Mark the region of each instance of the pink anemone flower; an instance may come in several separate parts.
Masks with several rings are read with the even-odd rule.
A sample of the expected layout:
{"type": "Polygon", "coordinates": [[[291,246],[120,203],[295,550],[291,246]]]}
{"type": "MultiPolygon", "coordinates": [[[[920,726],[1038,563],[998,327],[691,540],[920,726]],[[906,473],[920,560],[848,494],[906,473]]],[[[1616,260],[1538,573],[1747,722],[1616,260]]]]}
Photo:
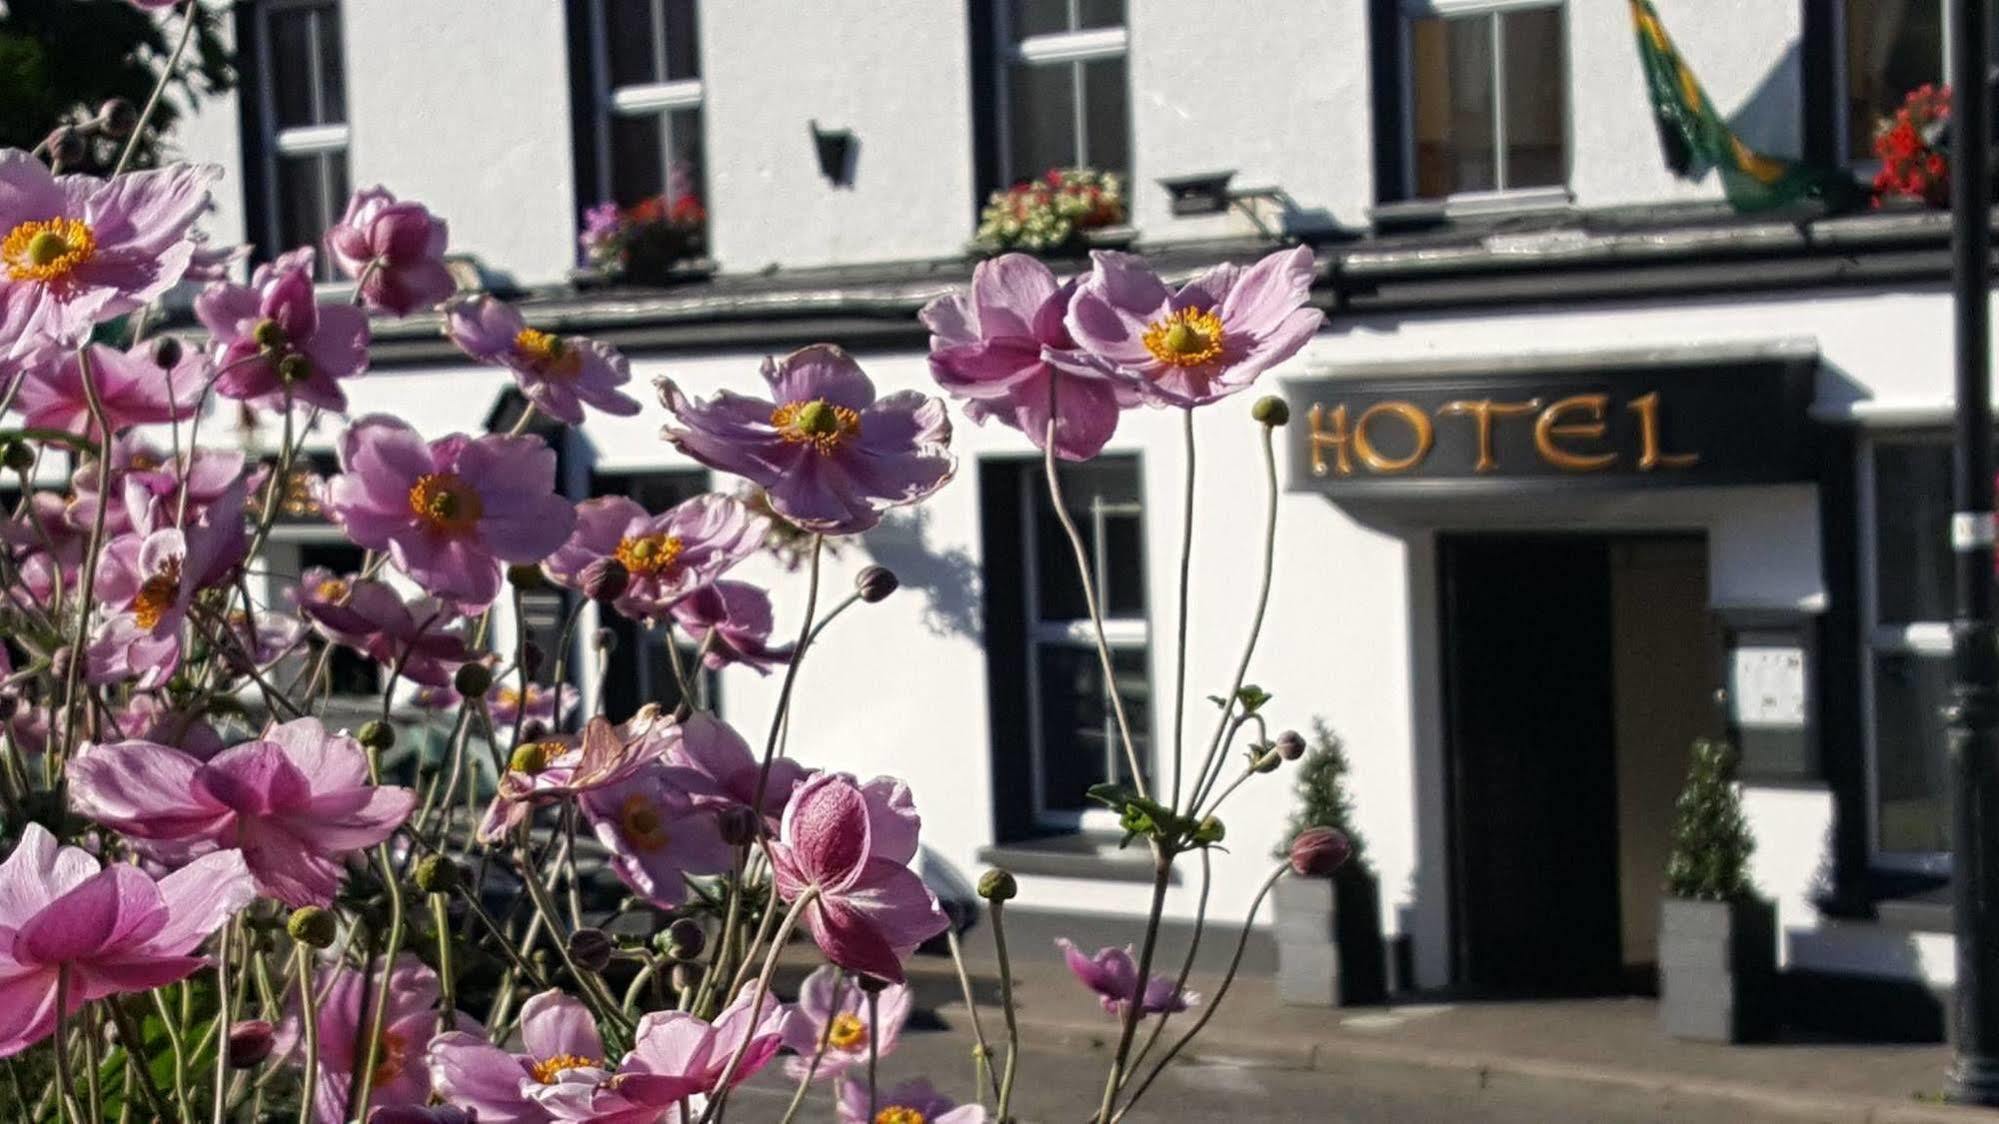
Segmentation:
{"type": "Polygon", "coordinates": [[[1048,267],[1031,256],[1014,253],[983,261],[975,268],[969,290],[936,299],[919,314],[931,334],[929,367],[941,388],[962,401],[966,415],[979,423],[991,419],[1021,431],[1037,447],[1045,447],[1051,406],[1055,412],[1055,449],[1064,460],[1085,461],[1097,455],[1115,432],[1121,410],[1140,401],[1138,393],[1107,374],[1100,363],[1078,349],[1063,321],[1077,282],[1060,283],[1048,267]]]}
{"type": "Polygon", "coordinates": [[[744,1053],[728,1083],[734,1088],[767,1067],[781,1046],[785,1014],[773,996],[766,996],[758,1017],[752,1014],[753,987],[747,987],[711,1024],[687,1012],[649,1012],[640,1019],[632,1048],[611,1071],[601,1066],[580,1066],[560,1071],[553,1082],[528,1089],[530,1096],[556,1120],[651,1124],[665,1121],[672,1108],[721,1091],[722,1077],[739,1048],[744,1053]]]}
{"type": "Polygon", "coordinates": [[[386,668],[399,668],[402,677],[423,686],[448,687],[458,666],[472,659],[472,651],[456,629],[459,619],[456,611],[433,598],[422,597],[406,602],[392,587],[375,579],[341,578],[317,566],[303,573],[297,594],[301,611],[327,639],[365,654],[386,668]]]}
{"type": "Polygon", "coordinates": [[[838,1124],[986,1124],[987,1112],[980,1104],[961,1105],[936,1091],[929,1081],[920,1078],[898,1085],[874,1097],[874,1113],[870,1116],[870,1096],[865,1083],[849,1079],[842,1082],[838,1091],[838,1124]]]}
{"type": "Polygon", "coordinates": [[[259,268],[248,287],[225,283],[209,286],[195,300],[196,313],[218,344],[216,391],[221,396],[278,409],[293,401],[338,413],[347,410],[347,397],[339,382],[365,370],[370,332],[365,314],[351,306],[318,302],[314,286],[312,253],[309,249],[288,254],[259,268]]]}
{"type": "Polygon", "coordinates": [[[656,760],[624,778],[583,793],[578,801],[599,842],[609,851],[613,870],[624,884],[653,905],[663,909],[677,909],[686,897],[685,876],[718,874],[729,870],[733,850],[723,841],[714,810],[698,805],[672,782],[672,772],[656,760]]]}
{"type": "Polygon", "coordinates": [[[495,685],[486,697],[493,724],[503,733],[510,731],[517,721],[538,721],[547,726],[560,726],[573,714],[579,701],[579,694],[575,688],[566,683],[555,689],[538,683],[528,683],[524,693],[517,684],[495,685]]]}
{"type": "Polygon", "coordinates": [[[1105,251],[1093,251],[1094,270],[1080,282],[1069,308],[1065,326],[1079,347],[1112,367],[1156,403],[1189,407],[1207,404],[1248,387],[1263,372],[1296,354],[1325,322],[1321,311],[1306,306],[1315,270],[1312,250],[1303,246],[1272,253],[1247,268],[1231,265],[1216,266],[1174,291],[1135,256],[1105,251]]]}
{"type": "Polygon", "coordinates": [[[832,534],[856,533],[876,526],[884,509],[917,502],[940,488],[954,474],[955,460],[949,451],[950,423],[942,401],[909,390],[877,398],[872,381],[843,349],[822,343],[802,349],[779,360],[766,359],[761,371],[773,397],[767,400],[724,391],[705,402],[689,399],[669,378],[658,381],[661,397],[683,428],[666,427],[662,436],[683,453],[710,467],[742,476],[765,490],[776,513],[809,530],[832,534]]]}
{"type": "Polygon", "coordinates": [[[123,611],[106,622],[93,636],[87,653],[91,682],[103,683],[135,678],[141,690],[164,684],[178,667],[183,651],[183,626],[198,593],[226,582],[242,559],[245,546],[239,501],[224,500],[212,511],[183,529],[167,527],[142,536],[137,531],[105,547],[106,568],[92,594],[106,604],[123,604],[123,611]]]}
{"type": "Polygon", "coordinates": [[[601,716],[591,718],[579,737],[558,735],[516,747],[488,811],[479,828],[479,838],[488,843],[500,841],[524,822],[533,807],[557,803],[630,778],[663,754],[680,733],[673,717],[648,704],[624,723],[614,726],[601,716]]]}
{"type": "Polygon", "coordinates": [[[407,788],[370,785],[364,750],[350,737],[329,734],[316,718],[302,718],[270,728],[260,739],[227,749],[206,762],[167,746],[138,740],[87,747],[69,765],[71,800],[79,813],[123,833],[151,857],[169,863],[219,847],[239,847],[260,891],[293,907],[331,904],[344,878],[343,858],[382,841],[401,825],[415,805],[415,794],[407,788]]]}
{"type": "Polygon", "coordinates": [[[0,150],[0,359],[45,343],[72,345],[84,339],[95,324],[132,310],[166,292],[183,277],[195,250],[187,232],[208,203],[208,187],[222,172],[217,166],[183,164],[103,180],[81,175],[54,176],[38,159],[18,149],[0,150]]]}
{"type": "MultiPolygon", "coordinates": [[[[740,733],[727,723],[707,713],[695,712],[680,723],[681,735],[667,751],[666,760],[673,773],[673,780],[699,804],[719,808],[753,806],[762,770],[758,759],[740,733]]],[[[807,770],[792,758],[775,757],[771,762],[760,811],[774,827],[796,787],[806,778],[807,770]]]]}
{"type": "Polygon", "coordinates": [[[858,983],[837,968],[826,964],[812,972],[802,984],[797,1004],[789,1013],[784,1044],[796,1054],[786,1062],[786,1072],[792,1080],[835,1078],[854,1064],[867,1065],[872,1036],[876,1055],[883,1058],[894,1051],[913,1004],[913,994],[906,984],[885,987],[876,997],[874,1026],[869,1026],[867,997],[858,983]]]}
{"type": "Polygon", "coordinates": [[[611,416],[634,416],[642,409],[640,403],[620,390],[631,378],[627,359],[611,345],[575,336],[560,336],[528,327],[520,313],[512,306],[488,295],[456,302],[446,311],[446,334],[469,357],[483,364],[504,366],[511,371],[524,397],[541,413],[569,425],[582,425],[586,405],[611,416]]]}
{"type": "Polygon", "coordinates": [[[768,641],[774,625],[769,595],[759,587],[741,581],[721,580],[700,587],[673,603],[670,610],[674,622],[704,651],[703,664],[713,671],[738,663],[766,676],[773,666],[789,662],[794,646],[787,644],[773,647],[768,641]]]}
{"type": "Polygon", "coordinates": [[[521,1008],[520,1026],[522,1053],[509,1053],[474,1033],[450,1032],[432,1039],[426,1056],[433,1087],[448,1102],[475,1111],[478,1124],[542,1124],[554,1118],[528,1094],[532,1088],[560,1083],[565,1071],[582,1068],[605,1069],[605,1049],[591,1015],[579,999],[551,989],[530,997],[521,1008]]]}
{"type": "MultiPolygon", "coordinates": [[[[82,350],[88,357],[91,381],[110,427],[115,432],[137,424],[162,424],[184,419],[193,413],[204,390],[207,360],[196,351],[188,350],[171,373],[155,363],[149,344],[124,352],[95,343],[82,350]]],[[[15,403],[26,425],[78,434],[95,441],[104,437],[92,416],[83,382],[83,359],[76,350],[47,348],[28,355],[15,403]]]]}
{"type": "MultiPolygon", "coordinates": [[[[356,1071],[365,1061],[364,1017],[372,1024],[378,972],[389,970],[389,993],[369,1101],[370,1107],[423,1106],[431,1092],[424,1051],[437,1027],[440,990],[436,974],[410,953],[402,953],[391,968],[377,961],[374,972],[365,973],[340,961],[321,967],[313,984],[320,999],[316,1012],[319,1059],[314,1110],[318,1124],[341,1124],[348,1119],[346,1105],[356,1071]]],[[[303,1038],[300,1012],[295,998],[277,1032],[274,1057],[299,1063],[303,1038]]],[[[473,1032],[479,1025],[461,1012],[453,1012],[453,1031],[473,1032]]]]}
{"type": "Polygon", "coordinates": [[[416,201],[399,201],[383,187],[377,186],[358,191],[351,197],[343,218],[326,232],[325,246],[343,273],[358,280],[360,298],[369,307],[385,311],[399,318],[444,301],[457,287],[443,260],[448,238],[447,224],[416,201]]]}
{"type": "Polygon", "coordinates": [[[847,774],[821,773],[797,788],[784,811],[779,837],[770,844],[777,892],[788,903],[809,892],[815,893],[805,915],[816,944],[831,963],[893,983],[904,983],[903,962],[919,944],[943,932],[950,923],[933,894],[908,865],[917,855],[920,820],[906,786],[896,779],[878,778],[861,785],[847,774]]]}
{"type": "Polygon", "coordinates": [[[381,414],[357,420],[340,439],[339,458],[342,472],[327,483],[325,509],[355,543],[369,549],[388,551],[393,564],[431,594],[458,604],[467,614],[483,610],[501,594],[503,564],[538,564],[566,540],[575,522],[575,507],[555,492],[556,454],[540,437],[489,435],[473,438],[458,433],[428,443],[407,423],[381,414]]]}
{"type": "Polygon", "coordinates": [[[601,496],[578,504],[576,526],[568,541],[543,564],[552,581],[569,588],[583,590],[589,565],[603,558],[616,558],[630,576],[625,588],[613,603],[617,611],[636,620],[663,619],[676,599],[716,579],[761,548],[770,523],[733,497],[709,494],[695,497],[655,516],[626,496],[601,496]]]}
{"type": "MultiPolygon", "coordinates": [[[[1086,987],[1098,995],[1103,1009],[1110,1014],[1122,1014],[1137,990],[1137,965],[1130,948],[1107,947],[1088,957],[1070,940],[1063,938],[1056,941],[1072,974],[1086,987]]],[[[1190,991],[1176,991],[1174,977],[1155,972],[1146,983],[1141,1000],[1141,1011],[1145,1014],[1182,1011],[1200,1002],[1200,995],[1190,991]]]]}
{"type": "Polygon", "coordinates": [[[107,995],[150,990],[188,977],[206,965],[205,960],[192,954],[199,944],[256,896],[241,854],[230,850],[211,854],[156,881],[130,864],[105,865],[78,847],[61,847],[45,828],[30,821],[13,853],[0,866],[0,932],[10,938],[0,953],[0,1057],[11,1057],[52,1034],[57,1021],[56,1001],[62,975],[68,974],[66,1018],[107,995]]]}

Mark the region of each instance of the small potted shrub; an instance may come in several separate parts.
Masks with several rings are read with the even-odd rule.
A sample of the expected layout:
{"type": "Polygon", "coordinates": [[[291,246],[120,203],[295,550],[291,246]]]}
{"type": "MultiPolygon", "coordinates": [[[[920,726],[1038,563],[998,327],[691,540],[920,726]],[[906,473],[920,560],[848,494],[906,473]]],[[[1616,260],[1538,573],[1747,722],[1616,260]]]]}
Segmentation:
{"type": "Polygon", "coordinates": [[[1118,247],[1129,243],[1131,231],[1125,224],[1126,208],[1120,177],[1086,168],[1052,169],[1040,177],[991,194],[983,210],[972,249],[990,255],[1012,250],[1047,256],[1079,255],[1090,248],[1118,247]]]}
{"type": "Polygon", "coordinates": [[[1279,751],[1302,752],[1295,785],[1298,803],[1285,836],[1287,841],[1312,828],[1331,828],[1343,833],[1351,845],[1351,857],[1329,878],[1291,877],[1280,880],[1274,889],[1275,933],[1278,957],[1278,994],[1284,1004],[1318,1006],[1345,1006],[1378,1003],[1386,999],[1385,959],[1380,930],[1378,884],[1367,861],[1363,841],[1352,822],[1352,802],[1345,783],[1349,765],[1338,737],[1321,721],[1314,721],[1312,745],[1307,750],[1295,732],[1280,736],[1279,751]],[[1297,739],[1289,748],[1285,739],[1297,739]]]}
{"type": "Polygon", "coordinates": [[[1660,924],[1659,955],[1662,1028],[1674,1037],[1717,1042],[1740,1042],[1766,1037],[1773,1031],[1775,1010],[1770,993],[1775,978],[1776,914],[1774,903],[1756,896],[1746,870],[1753,846],[1734,779],[1735,753],[1726,742],[1704,739],[1694,742],[1688,780],[1678,800],[1660,924]]]}

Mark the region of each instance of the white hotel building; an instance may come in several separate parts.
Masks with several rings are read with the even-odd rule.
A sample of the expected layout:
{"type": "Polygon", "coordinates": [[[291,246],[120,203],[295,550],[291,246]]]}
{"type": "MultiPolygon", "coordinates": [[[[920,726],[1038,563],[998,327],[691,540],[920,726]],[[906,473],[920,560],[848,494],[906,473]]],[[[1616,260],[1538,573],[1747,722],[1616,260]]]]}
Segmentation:
{"type": "MultiPolygon", "coordinates": [[[[380,183],[439,212],[485,287],[519,302],[533,325],[605,338],[629,354],[646,412],[557,434],[568,488],[663,504],[720,482],[661,443],[650,380],[669,373],[693,394],[755,387],[760,358],[824,339],[851,349],[883,390],[931,389],[917,307],[968,279],[968,242],[987,191],[1050,166],[1080,163],[1125,174],[1136,248],[1179,272],[1305,240],[1316,248],[1327,330],[1261,387],[1291,394],[1273,614],[1254,667],[1280,729],[1323,716],[1346,742],[1397,985],[1523,995],[1627,988],[1651,967],[1667,824],[1691,739],[1724,729],[1742,741],[1757,885],[1780,904],[1781,959],[1800,996],[1936,1022],[1935,992],[1951,985],[1947,774],[1939,712],[1948,682],[1947,446],[1951,364],[1946,215],[1903,209],[1810,221],[1732,216],[1713,181],[1679,182],[1663,166],[1626,5],[1599,0],[875,0],[237,0],[225,21],[241,54],[240,92],[203,102],[174,138],[181,155],[225,166],[209,234],[271,251],[317,237],[354,187],[380,183]],[[574,274],[581,211],[662,192],[676,163],[707,205],[711,266],[663,288],[592,283],[574,274]],[[1234,202],[1220,213],[1180,214],[1160,181],[1228,171],[1234,202]],[[822,164],[820,140],[845,131],[847,152],[822,164]],[[1322,406],[1318,475],[1307,411],[1322,406]]],[[[1123,942],[1146,903],[1150,868],[1083,811],[1082,789],[1106,772],[1102,693],[1029,446],[1015,431],[959,421],[957,480],[836,554],[832,584],[877,561],[899,573],[905,589],[833,627],[802,672],[791,746],[807,762],[908,777],[925,820],[925,870],[943,888],[1003,862],[1022,877],[1021,912],[1123,942]]],[[[1765,151],[1862,164],[1874,116],[1918,82],[1944,78],[1939,0],[1657,0],[1660,17],[1739,134],[1765,151]]],[[[1173,413],[1137,411],[1069,489],[1106,575],[1120,681],[1158,776],[1166,769],[1183,453],[1173,413]]],[[[1258,559],[1261,472],[1247,396],[1201,412],[1189,728],[1203,732],[1241,644],[1258,559]]],[[[469,364],[423,319],[378,325],[374,369],[348,386],[356,412],[388,411],[434,433],[509,424],[518,406],[504,372],[469,364]]],[[[1240,918],[1291,805],[1283,773],[1248,784],[1227,812],[1230,852],[1217,858],[1215,913],[1240,918]]],[[[732,668],[711,684],[724,717],[761,730],[777,681],[732,668]]],[[[279,574],[344,559],[337,533],[300,519],[268,561],[279,574]]],[[[637,662],[628,636],[612,708],[671,689],[658,651],[637,662]]],[[[758,560],[786,636],[802,611],[803,580],[758,560]]],[[[1172,886],[1169,916],[1192,917],[1192,877],[1172,886]]]]}

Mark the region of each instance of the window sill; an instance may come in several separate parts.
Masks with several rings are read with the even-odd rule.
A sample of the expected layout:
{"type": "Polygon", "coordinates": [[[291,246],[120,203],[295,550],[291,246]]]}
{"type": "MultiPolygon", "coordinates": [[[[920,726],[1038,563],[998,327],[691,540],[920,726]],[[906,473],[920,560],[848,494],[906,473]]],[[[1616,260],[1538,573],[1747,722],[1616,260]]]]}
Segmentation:
{"type": "MultiPolygon", "coordinates": [[[[1115,882],[1151,883],[1155,872],[1147,850],[1137,845],[1120,850],[1117,846],[1119,834],[1084,832],[1009,842],[980,848],[976,857],[982,863],[1003,867],[1017,875],[1035,875],[1115,882]]],[[[1179,878],[1177,868],[1169,880],[1177,885],[1179,878]]]]}
{"type": "Polygon", "coordinates": [[[1369,210],[1370,219],[1378,232],[1420,229],[1466,218],[1486,218],[1567,210],[1574,206],[1574,196],[1567,186],[1460,194],[1442,198],[1416,199],[1378,204],[1369,210]]]}
{"type": "Polygon", "coordinates": [[[706,280],[716,275],[720,268],[714,259],[704,256],[680,261],[667,269],[663,275],[641,279],[617,275],[596,267],[581,267],[570,270],[568,276],[571,284],[580,291],[585,291],[616,287],[666,287],[677,284],[706,280]]]}

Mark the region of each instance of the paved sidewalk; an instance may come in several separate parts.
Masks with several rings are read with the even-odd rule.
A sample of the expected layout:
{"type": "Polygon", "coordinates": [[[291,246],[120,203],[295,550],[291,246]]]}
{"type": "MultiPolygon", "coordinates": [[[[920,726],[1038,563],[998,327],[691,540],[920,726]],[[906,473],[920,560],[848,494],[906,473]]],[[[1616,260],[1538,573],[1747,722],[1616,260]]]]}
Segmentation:
{"type": "MultiPolygon", "coordinates": [[[[1798,1041],[1729,1047],[1677,1041],[1656,1030],[1656,1003],[1643,999],[1430,1003],[1338,1010],[1282,1007],[1269,977],[1242,977],[1183,1057],[1321,1071],[1331,1076],[1394,1068],[1430,1071],[1435,1080],[1481,1090],[1513,1083],[1568,1083],[1627,1092],[1653,1101],[1712,1105],[1718,1119],[1883,1122],[1999,1121],[1999,1114],[1936,1104],[1950,1054],[1945,1046],[1798,1041]]],[[[1016,972],[1015,995],[1023,1036],[1039,1043],[1111,1050],[1119,1028],[1072,978],[1053,949],[1027,950],[1016,972]]],[[[956,1029],[964,1029],[966,1011],[949,961],[920,958],[911,965],[920,1005],[956,1029]]],[[[996,971],[990,963],[973,962],[974,991],[988,1040],[1002,1037],[996,971]]],[[[1168,1024],[1167,1043],[1191,1024],[1199,1009],[1168,1024]]],[[[1196,976],[1196,990],[1213,984],[1196,976]]]]}

